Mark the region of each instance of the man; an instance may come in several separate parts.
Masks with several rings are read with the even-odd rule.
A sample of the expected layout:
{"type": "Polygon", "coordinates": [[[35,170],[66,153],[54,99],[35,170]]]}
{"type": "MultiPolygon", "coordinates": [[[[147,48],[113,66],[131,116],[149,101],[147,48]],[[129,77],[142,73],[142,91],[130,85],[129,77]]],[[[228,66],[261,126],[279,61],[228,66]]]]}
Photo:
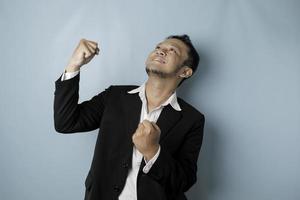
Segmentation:
{"type": "Polygon", "coordinates": [[[94,56],[99,54],[98,43],[82,39],[75,50],[64,72],[55,82],[56,86],[54,102],[54,122],[56,131],[62,133],[88,132],[99,128],[99,132],[90,169],[85,181],[85,200],[109,200],[113,199],[126,200],[160,200],[164,199],[181,200],[186,199],[184,194],[196,181],[197,161],[203,139],[204,115],[186,102],[176,96],[176,88],[196,71],[199,60],[199,56],[187,35],[173,35],[158,44],[148,57],[145,64],[148,78],[141,86],[127,85],[112,85],[89,100],[78,104],[80,75],[79,71],[82,66],[90,61],[94,56]]]}

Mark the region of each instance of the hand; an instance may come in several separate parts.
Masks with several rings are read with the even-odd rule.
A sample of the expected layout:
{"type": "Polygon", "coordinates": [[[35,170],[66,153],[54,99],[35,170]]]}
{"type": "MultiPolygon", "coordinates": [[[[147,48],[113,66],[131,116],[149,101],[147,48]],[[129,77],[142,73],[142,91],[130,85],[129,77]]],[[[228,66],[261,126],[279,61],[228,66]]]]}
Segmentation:
{"type": "Polygon", "coordinates": [[[147,120],[142,121],[144,122],[139,123],[138,127],[132,137],[132,140],[135,146],[143,155],[147,161],[149,160],[155,155],[159,148],[159,142],[161,130],[160,129],[154,122],[151,122],[147,120]]]}
{"type": "Polygon", "coordinates": [[[79,70],[82,65],[86,64],[92,60],[94,56],[99,54],[98,42],[97,44],[96,42],[84,39],[81,39],[79,43],[73,53],[70,59],[66,69],[67,72],[73,72],[79,70]]]}

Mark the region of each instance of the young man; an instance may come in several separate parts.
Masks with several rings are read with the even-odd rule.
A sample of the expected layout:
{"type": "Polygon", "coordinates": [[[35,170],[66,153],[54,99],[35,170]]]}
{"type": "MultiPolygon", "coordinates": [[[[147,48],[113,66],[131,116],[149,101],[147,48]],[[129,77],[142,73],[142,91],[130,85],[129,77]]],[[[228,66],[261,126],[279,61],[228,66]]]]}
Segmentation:
{"type": "Polygon", "coordinates": [[[126,200],[153,200],[168,199],[181,200],[186,199],[184,194],[196,181],[197,161],[202,143],[205,118],[203,114],[176,95],[176,88],[196,71],[199,61],[199,56],[187,35],[173,35],[160,42],[149,55],[146,61],[146,71],[149,77],[141,86],[127,85],[112,85],[89,100],[78,104],[79,91],[80,67],[89,62],[94,56],[99,54],[98,43],[82,39],[75,50],[64,72],[55,83],[56,88],[54,102],[54,122],[56,131],[60,133],[70,133],[91,131],[99,128],[99,132],[90,169],[85,181],[85,200],[113,199],[126,200]]]}

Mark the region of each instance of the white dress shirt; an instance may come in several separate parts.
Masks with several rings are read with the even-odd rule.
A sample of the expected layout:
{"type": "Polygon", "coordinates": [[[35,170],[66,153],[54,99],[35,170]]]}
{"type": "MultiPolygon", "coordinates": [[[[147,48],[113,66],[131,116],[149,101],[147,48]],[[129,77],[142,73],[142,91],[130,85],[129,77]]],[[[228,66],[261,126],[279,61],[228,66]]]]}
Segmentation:
{"type": "MultiPolygon", "coordinates": [[[[170,104],[176,111],[182,111],[177,101],[176,91],[163,103],[159,106],[155,108],[149,113],[147,107],[147,101],[145,93],[145,87],[146,81],[141,86],[130,91],[127,92],[130,94],[139,93],[140,98],[142,102],[142,106],[141,110],[140,121],[141,122],[146,119],[156,123],[161,112],[164,106],[170,104]]],[[[136,186],[138,173],[143,157],[143,155],[133,146],[132,164],[132,168],[129,170],[125,185],[120,195],[119,196],[119,200],[137,200],[137,184],[136,186]]],[[[157,153],[148,161],[144,158],[146,164],[143,168],[143,173],[148,173],[154,163],[158,157],[160,152],[160,145],[157,153]]],[[[76,76],[80,71],[76,71],[74,72],[64,72],[61,78],[61,81],[67,80],[72,78],[76,76]]]]}

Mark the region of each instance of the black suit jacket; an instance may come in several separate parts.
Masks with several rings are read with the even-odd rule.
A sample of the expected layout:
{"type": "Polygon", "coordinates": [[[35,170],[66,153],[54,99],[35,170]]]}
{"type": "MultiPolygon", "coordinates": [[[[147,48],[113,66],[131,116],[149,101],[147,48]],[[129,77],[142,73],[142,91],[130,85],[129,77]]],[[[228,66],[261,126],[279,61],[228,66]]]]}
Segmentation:
{"type": "MultiPolygon", "coordinates": [[[[138,94],[129,94],[126,92],[139,86],[129,86],[111,85],[102,92],[88,100],[78,104],[79,94],[79,87],[80,73],[73,78],[61,82],[61,76],[55,81],[54,104],[54,125],[57,132],[66,134],[71,133],[92,131],[99,128],[99,132],[95,146],[93,160],[85,181],[86,190],[85,193],[85,200],[106,200],[117,199],[123,188],[127,177],[128,171],[131,167],[132,152],[133,148],[132,135],[135,131],[139,122],[142,103],[138,94]]],[[[138,176],[137,183],[137,192],[138,200],[172,200],[181,200],[186,199],[184,193],[196,182],[197,162],[199,152],[202,144],[204,123],[205,119],[203,114],[178,97],[178,102],[182,110],[178,111],[174,110],[170,105],[164,107],[157,121],[157,125],[160,127],[161,131],[160,141],[161,151],[159,156],[148,173],[146,175],[141,169],[145,164],[143,160],[138,176]]]]}

